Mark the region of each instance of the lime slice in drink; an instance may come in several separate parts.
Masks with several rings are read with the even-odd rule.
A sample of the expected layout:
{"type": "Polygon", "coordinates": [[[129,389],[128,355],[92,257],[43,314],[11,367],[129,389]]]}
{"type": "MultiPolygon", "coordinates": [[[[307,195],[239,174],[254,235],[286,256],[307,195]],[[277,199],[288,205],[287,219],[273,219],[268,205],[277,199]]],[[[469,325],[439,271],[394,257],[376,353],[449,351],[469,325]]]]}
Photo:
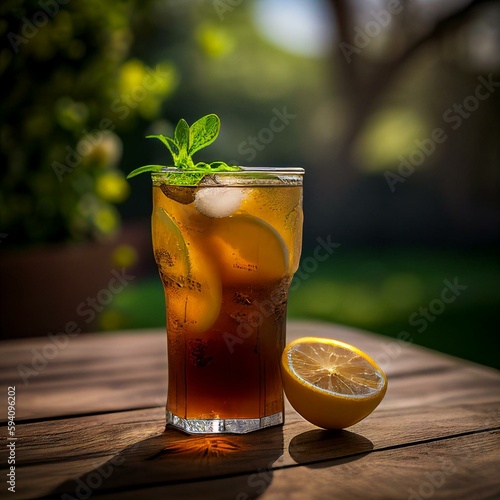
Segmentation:
{"type": "Polygon", "coordinates": [[[152,217],[152,238],[155,255],[155,259],[162,272],[169,275],[187,275],[190,270],[190,264],[188,250],[183,236],[179,228],[163,208],[158,207],[152,217]]]}
{"type": "Polygon", "coordinates": [[[269,224],[263,220],[245,213],[232,216],[215,220],[211,228],[208,237],[209,244],[207,250],[211,252],[219,267],[222,279],[225,284],[242,285],[257,285],[277,281],[289,273],[289,259],[287,247],[279,233],[269,224]]]}
{"type": "Polygon", "coordinates": [[[175,324],[177,328],[185,328],[194,333],[202,333],[211,328],[219,316],[222,298],[221,283],[216,267],[202,252],[196,241],[190,241],[188,246],[180,229],[164,209],[160,207],[155,212],[152,219],[153,245],[155,252],[155,257],[166,293],[167,307],[167,315],[169,319],[169,324],[175,324]]]}

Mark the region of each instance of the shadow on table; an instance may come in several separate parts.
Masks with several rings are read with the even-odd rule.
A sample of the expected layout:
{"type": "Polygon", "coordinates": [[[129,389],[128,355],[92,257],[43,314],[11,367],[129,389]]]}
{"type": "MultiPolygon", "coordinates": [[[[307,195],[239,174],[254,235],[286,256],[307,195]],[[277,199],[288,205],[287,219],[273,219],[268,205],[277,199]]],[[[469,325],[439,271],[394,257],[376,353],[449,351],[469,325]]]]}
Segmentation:
{"type": "Polygon", "coordinates": [[[301,433],[290,440],[289,449],[290,456],[299,464],[314,468],[330,467],[333,465],[339,465],[358,460],[373,450],[373,443],[368,439],[358,434],[346,430],[330,431],[317,429],[301,433]],[[333,459],[336,464],[331,464],[333,459]]]}
{"type": "Polygon", "coordinates": [[[253,435],[190,436],[169,427],[164,433],[148,438],[129,447],[105,463],[76,479],[64,482],[53,491],[50,497],[88,499],[92,494],[114,493],[125,498],[134,498],[134,490],[142,490],[136,494],[149,498],[151,492],[154,497],[160,496],[168,498],[191,497],[201,498],[206,496],[207,484],[199,481],[222,476],[230,480],[224,480],[223,489],[217,490],[216,483],[209,486],[219,493],[217,498],[232,498],[247,499],[256,498],[264,492],[271,483],[273,476],[273,465],[283,453],[283,427],[276,427],[259,431],[258,439],[253,435]]]}

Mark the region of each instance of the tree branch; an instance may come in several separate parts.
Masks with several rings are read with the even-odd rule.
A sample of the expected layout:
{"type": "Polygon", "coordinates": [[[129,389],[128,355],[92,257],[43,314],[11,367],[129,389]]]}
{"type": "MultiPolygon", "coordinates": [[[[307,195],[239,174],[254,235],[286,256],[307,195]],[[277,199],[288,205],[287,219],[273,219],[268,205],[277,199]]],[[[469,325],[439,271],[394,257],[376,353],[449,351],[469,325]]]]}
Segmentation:
{"type": "MultiPolygon", "coordinates": [[[[473,0],[460,9],[437,22],[425,35],[416,40],[396,59],[389,64],[380,65],[374,76],[366,79],[366,83],[360,80],[366,76],[346,68],[349,77],[345,80],[358,76],[358,81],[350,81],[350,88],[355,90],[355,95],[352,95],[351,108],[351,121],[338,154],[338,158],[346,161],[353,143],[366,120],[388,89],[395,76],[420,48],[437,38],[443,36],[452,25],[462,21],[468,16],[470,12],[480,4],[491,3],[496,0],[473,0]]],[[[343,0],[332,0],[333,8],[339,8],[342,16],[344,26],[341,30],[341,34],[346,32],[345,23],[346,7],[343,0]]]]}

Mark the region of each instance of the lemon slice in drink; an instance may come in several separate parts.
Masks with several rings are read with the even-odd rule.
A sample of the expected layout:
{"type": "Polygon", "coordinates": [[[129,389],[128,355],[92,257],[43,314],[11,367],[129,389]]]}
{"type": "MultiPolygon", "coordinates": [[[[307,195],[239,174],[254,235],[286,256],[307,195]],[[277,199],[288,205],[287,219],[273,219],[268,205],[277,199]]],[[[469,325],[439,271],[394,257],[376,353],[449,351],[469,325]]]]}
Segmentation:
{"type": "Polygon", "coordinates": [[[244,214],[239,214],[232,216],[215,220],[210,230],[209,242],[210,246],[208,250],[212,252],[214,259],[218,262],[222,280],[225,284],[244,285],[257,285],[279,280],[289,273],[289,260],[287,247],[279,233],[269,224],[263,220],[253,216],[244,214]]]}
{"type": "Polygon", "coordinates": [[[180,229],[161,206],[154,214],[152,221],[153,244],[156,260],[165,290],[169,323],[185,328],[194,333],[203,333],[213,326],[219,315],[222,301],[221,282],[214,264],[202,254],[200,246],[196,241],[190,241],[188,246],[180,229]]]}
{"type": "Polygon", "coordinates": [[[387,390],[387,379],[385,374],[373,359],[359,349],[337,340],[308,337],[293,341],[286,346],[281,359],[283,383],[286,395],[290,403],[301,416],[313,424],[326,429],[340,429],[352,426],[370,414],[382,400],[387,390]]]}

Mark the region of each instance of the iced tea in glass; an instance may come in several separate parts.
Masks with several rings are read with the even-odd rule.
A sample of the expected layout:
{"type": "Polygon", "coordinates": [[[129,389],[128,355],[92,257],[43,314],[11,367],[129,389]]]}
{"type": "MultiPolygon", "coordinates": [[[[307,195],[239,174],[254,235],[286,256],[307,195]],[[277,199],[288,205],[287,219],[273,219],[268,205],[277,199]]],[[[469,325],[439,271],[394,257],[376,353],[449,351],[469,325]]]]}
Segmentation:
{"type": "Polygon", "coordinates": [[[188,186],[176,184],[175,175],[182,175],[177,168],[152,174],[153,184],[152,234],[154,254],[165,292],[167,331],[168,372],[167,423],[190,433],[244,433],[283,423],[283,396],[280,372],[280,357],[285,345],[285,327],[288,290],[300,258],[302,234],[302,169],[242,168],[241,171],[206,175],[198,185],[188,186]]]}

